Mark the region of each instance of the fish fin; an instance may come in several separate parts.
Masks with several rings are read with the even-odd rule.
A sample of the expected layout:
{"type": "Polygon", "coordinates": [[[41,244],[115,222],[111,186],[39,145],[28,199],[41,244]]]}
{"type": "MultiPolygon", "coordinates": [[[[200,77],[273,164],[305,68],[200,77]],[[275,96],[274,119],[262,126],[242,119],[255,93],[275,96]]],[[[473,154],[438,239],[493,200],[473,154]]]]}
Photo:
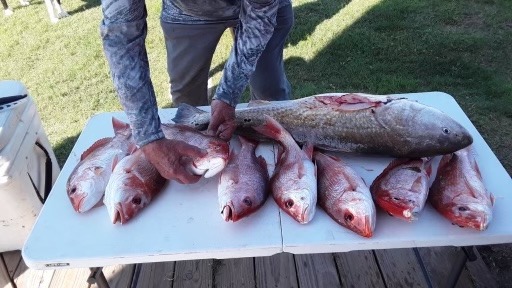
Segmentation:
{"type": "Polygon", "coordinates": [[[238,136],[238,137],[242,145],[248,145],[257,146],[259,143],[259,141],[254,139],[252,139],[239,135],[238,136]]]}
{"type": "Polygon", "coordinates": [[[434,157],[425,157],[423,158],[422,158],[424,162],[426,172],[428,177],[430,177],[432,172],[432,164],[434,157]]]}
{"type": "Polygon", "coordinates": [[[298,174],[298,178],[301,179],[306,175],[306,168],[303,162],[305,161],[301,161],[296,165],[298,165],[298,169],[297,170],[298,174]]]}
{"type": "Polygon", "coordinates": [[[129,129],[130,127],[130,125],[129,124],[118,119],[114,117],[112,117],[112,124],[114,131],[114,133],[116,133],[121,130],[129,129]]]}
{"type": "Polygon", "coordinates": [[[378,188],[375,186],[379,185],[379,183],[389,172],[397,167],[406,163],[411,160],[408,158],[396,158],[389,163],[379,175],[375,178],[370,187],[370,191],[371,190],[378,188]]]}
{"type": "Polygon", "coordinates": [[[138,150],[138,148],[135,142],[130,142],[127,149],[127,155],[130,155],[134,153],[138,150]]]}
{"type": "Polygon", "coordinates": [[[277,163],[279,159],[281,159],[282,156],[284,152],[284,149],[282,145],[281,144],[277,144],[278,150],[278,151],[277,155],[276,160],[275,162],[277,163]]]}
{"type": "Polygon", "coordinates": [[[422,180],[420,176],[416,178],[411,187],[411,190],[414,191],[421,191],[422,187],[422,180]]]}
{"type": "Polygon", "coordinates": [[[334,94],[332,95],[328,94],[312,96],[316,99],[315,100],[327,106],[329,106],[338,110],[349,111],[363,110],[366,109],[380,106],[392,100],[392,98],[388,96],[382,95],[374,95],[355,93],[347,93],[349,94],[339,95],[334,94]]]}
{"type": "Polygon", "coordinates": [[[117,165],[119,158],[118,160],[118,155],[115,155],[112,160],[111,166],[111,170],[113,171],[117,165]]]}
{"type": "Polygon", "coordinates": [[[490,196],[491,205],[494,206],[495,197],[494,196],[491,192],[489,192],[490,196]]]}
{"type": "Polygon", "coordinates": [[[442,170],[444,166],[445,166],[450,162],[453,157],[455,157],[455,154],[451,153],[449,154],[443,155],[438,165],[438,172],[442,170]]]}
{"type": "Polygon", "coordinates": [[[81,156],[80,161],[83,160],[95,150],[100,146],[101,146],[111,141],[112,139],[112,137],[105,137],[107,138],[102,138],[93,143],[90,147],[83,152],[81,156]]]}
{"type": "Polygon", "coordinates": [[[251,100],[247,105],[247,107],[255,107],[264,106],[272,104],[273,103],[267,100],[251,100]]]}
{"type": "Polygon", "coordinates": [[[267,163],[265,159],[265,158],[260,155],[257,158],[257,162],[261,167],[265,169],[266,172],[267,170],[267,163]]]}
{"type": "Polygon", "coordinates": [[[303,152],[305,153],[309,160],[312,160],[313,154],[313,148],[314,148],[313,144],[309,143],[306,143],[302,148],[303,152]]]}
{"type": "Polygon", "coordinates": [[[264,135],[276,140],[280,139],[282,136],[284,128],[277,121],[271,117],[267,115],[264,116],[265,120],[265,121],[263,125],[253,127],[256,131],[264,135]]]}
{"type": "Polygon", "coordinates": [[[209,113],[198,108],[185,103],[180,103],[177,109],[175,117],[171,119],[175,123],[190,125],[194,125],[194,127],[201,130],[207,127],[202,127],[208,124],[203,122],[201,126],[200,123],[194,123],[194,116],[195,116],[199,114],[204,114],[209,113]]]}

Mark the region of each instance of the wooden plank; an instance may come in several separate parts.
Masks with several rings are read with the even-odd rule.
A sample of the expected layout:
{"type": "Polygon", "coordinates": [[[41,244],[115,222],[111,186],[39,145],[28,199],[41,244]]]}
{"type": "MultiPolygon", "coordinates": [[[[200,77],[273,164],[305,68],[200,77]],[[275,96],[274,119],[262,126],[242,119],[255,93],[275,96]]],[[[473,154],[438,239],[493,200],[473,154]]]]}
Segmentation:
{"type": "Polygon", "coordinates": [[[137,288],[171,288],[173,283],[174,275],[175,262],[162,262],[158,263],[149,263],[141,264],[140,272],[136,285],[137,288]]]}
{"type": "Polygon", "coordinates": [[[195,288],[193,287],[202,288],[208,288],[213,287],[212,274],[212,269],[213,259],[205,259],[203,260],[197,260],[179,261],[175,263],[175,276],[173,284],[173,288],[195,288]]]}
{"type": "Polygon", "coordinates": [[[16,284],[19,288],[23,287],[38,288],[49,288],[55,270],[37,270],[31,269],[27,267],[24,261],[21,261],[14,275],[16,284]]]}
{"type": "Polygon", "coordinates": [[[243,287],[248,288],[254,288],[256,287],[254,271],[254,257],[247,257],[245,258],[240,258],[216,260],[213,260],[213,265],[212,272],[214,287],[241,288],[243,287]]]}
{"type": "Polygon", "coordinates": [[[298,279],[299,287],[303,288],[316,287],[341,287],[336,265],[333,254],[329,253],[325,253],[321,254],[303,254],[295,255],[295,260],[298,279]]]}
{"type": "Polygon", "coordinates": [[[477,261],[469,261],[466,263],[466,267],[469,272],[471,278],[475,284],[476,287],[494,288],[499,286],[496,279],[483,260],[479,252],[478,253],[477,248],[473,249],[477,257],[477,261]]]}
{"type": "MultiPolygon", "coordinates": [[[[102,270],[109,284],[110,288],[118,288],[116,287],[123,288],[130,287],[133,277],[135,269],[135,264],[122,264],[118,265],[105,266],[102,270]]],[[[90,288],[98,288],[97,284],[95,284],[90,286],[90,288]]]]}
{"type": "Polygon", "coordinates": [[[73,287],[81,288],[85,288],[89,287],[87,280],[90,274],[89,268],[77,268],[73,269],[59,269],[55,271],[50,283],[50,288],[73,287]]]}
{"type": "Polygon", "coordinates": [[[10,277],[6,262],[5,261],[3,255],[0,254],[0,288],[10,288],[14,287],[11,284],[11,277],[10,277]]]}
{"type": "Polygon", "coordinates": [[[16,251],[11,251],[2,253],[2,254],[7,265],[8,270],[10,275],[14,276],[15,271],[22,259],[20,250],[14,250],[16,251]]]}
{"type": "Polygon", "coordinates": [[[384,281],[387,287],[429,287],[423,273],[419,262],[412,248],[407,248],[405,249],[390,249],[374,250],[384,281]]]}
{"type": "Polygon", "coordinates": [[[267,257],[256,257],[255,260],[256,287],[273,287],[277,288],[281,287],[298,288],[298,283],[294,256],[289,253],[281,253],[267,257]]]}
{"type": "MultiPolygon", "coordinates": [[[[464,252],[455,247],[425,247],[423,248],[418,248],[419,253],[432,282],[433,287],[446,287],[446,282],[451,271],[458,257],[464,252]]],[[[464,288],[466,287],[470,288],[475,287],[467,270],[463,270],[460,276],[456,287],[464,288]]]]}
{"type": "Polygon", "coordinates": [[[344,287],[355,287],[360,288],[367,287],[371,288],[376,287],[385,287],[377,262],[373,253],[370,249],[365,251],[354,251],[342,253],[335,253],[334,256],[338,269],[341,281],[344,287]]]}

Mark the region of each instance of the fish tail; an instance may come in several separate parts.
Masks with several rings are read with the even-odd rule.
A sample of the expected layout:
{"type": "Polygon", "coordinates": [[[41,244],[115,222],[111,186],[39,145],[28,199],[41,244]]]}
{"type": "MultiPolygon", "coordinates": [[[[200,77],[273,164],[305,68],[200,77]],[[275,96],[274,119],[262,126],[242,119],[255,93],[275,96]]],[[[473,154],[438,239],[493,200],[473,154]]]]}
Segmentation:
{"type": "MultiPolygon", "coordinates": [[[[210,113],[185,103],[180,103],[177,109],[177,111],[175,117],[171,120],[175,123],[181,124],[185,124],[189,125],[194,123],[194,117],[197,115],[210,113]]],[[[208,123],[204,123],[202,124],[206,124],[208,123]]]]}

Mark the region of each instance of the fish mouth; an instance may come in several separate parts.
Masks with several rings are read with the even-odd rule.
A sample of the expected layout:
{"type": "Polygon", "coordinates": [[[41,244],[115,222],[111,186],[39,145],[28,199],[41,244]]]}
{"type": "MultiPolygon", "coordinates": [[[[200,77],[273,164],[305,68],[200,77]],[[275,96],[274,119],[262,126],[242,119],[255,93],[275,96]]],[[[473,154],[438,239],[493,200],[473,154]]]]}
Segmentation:
{"type": "Polygon", "coordinates": [[[225,204],[221,212],[223,219],[227,222],[231,221],[235,222],[237,220],[234,214],[234,209],[232,201],[230,201],[226,204],[225,204]]]}
{"type": "Polygon", "coordinates": [[[419,216],[419,212],[417,211],[413,211],[416,209],[407,209],[403,211],[403,216],[406,220],[411,221],[415,221],[417,220],[419,216]]]}
{"type": "Polygon", "coordinates": [[[226,160],[225,160],[221,158],[215,158],[211,160],[209,167],[204,175],[205,178],[209,178],[214,176],[223,170],[226,165],[226,160]]]}
{"type": "Polygon", "coordinates": [[[77,199],[78,198],[72,198],[72,205],[75,211],[79,213],[83,213],[85,211],[81,211],[82,204],[85,198],[85,195],[83,195],[83,196],[77,199]],[[76,199],[78,200],[75,200],[76,199]]]}
{"type": "Polygon", "coordinates": [[[114,209],[112,217],[112,223],[115,224],[118,222],[119,222],[122,224],[123,224],[124,220],[122,216],[122,207],[120,203],[116,203],[114,209]]]}
{"type": "Polygon", "coordinates": [[[370,218],[369,216],[365,216],[365,223],[364,227],[361,232],[361,235],[365,237],[369,238],[373,235],[372,226],[370,222],[370,218]]]}
{"type": "Polygon", "coordinates": [[[306,224],[310,221],[312,217],[307,217],[309,216],[308,214],[309,210],[309,205],[307,205],[303,210],[300,217],[300,223],[302,224],[306,224]]]}

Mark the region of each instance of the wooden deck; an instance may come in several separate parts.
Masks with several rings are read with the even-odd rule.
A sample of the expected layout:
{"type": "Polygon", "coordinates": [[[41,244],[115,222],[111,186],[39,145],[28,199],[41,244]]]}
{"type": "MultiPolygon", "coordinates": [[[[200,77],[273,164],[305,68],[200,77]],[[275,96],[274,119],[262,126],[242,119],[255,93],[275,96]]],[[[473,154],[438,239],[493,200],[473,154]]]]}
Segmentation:
{"type": "MultiPolygon", "coordinates": [[[[215,259],[106,266],[103,271],[111,287],[155,288],[160,287],[231,287],[235,288],[264,287],[291,287],[295,288],[316,287],[326,288],[335,287],[447,287],[447,278],[457,260],[465,252],[455,247],[435,247],[431,248],[376,250],[340,253],[292,255],[288,253],[283,253],[269,257],[243,258],[219,260],[215,259]],[[431,283],[424,277],[423,268],[428,273],[431,283]]],[[[98,287],[87,283],[90,272],[88,268],[49,270],[35,270],[27,268],[19,251],[2,253],[8,270],[0,274],[0,288],[13,288],[5,274],[10,274],[18,288],[49,288],[98,287]]],[[[461,288],[482,287],[490,288],[498,286],[496,282],[475,249],[478,259],[472,262],[467,262],[455,287],[461,288]]]]}

